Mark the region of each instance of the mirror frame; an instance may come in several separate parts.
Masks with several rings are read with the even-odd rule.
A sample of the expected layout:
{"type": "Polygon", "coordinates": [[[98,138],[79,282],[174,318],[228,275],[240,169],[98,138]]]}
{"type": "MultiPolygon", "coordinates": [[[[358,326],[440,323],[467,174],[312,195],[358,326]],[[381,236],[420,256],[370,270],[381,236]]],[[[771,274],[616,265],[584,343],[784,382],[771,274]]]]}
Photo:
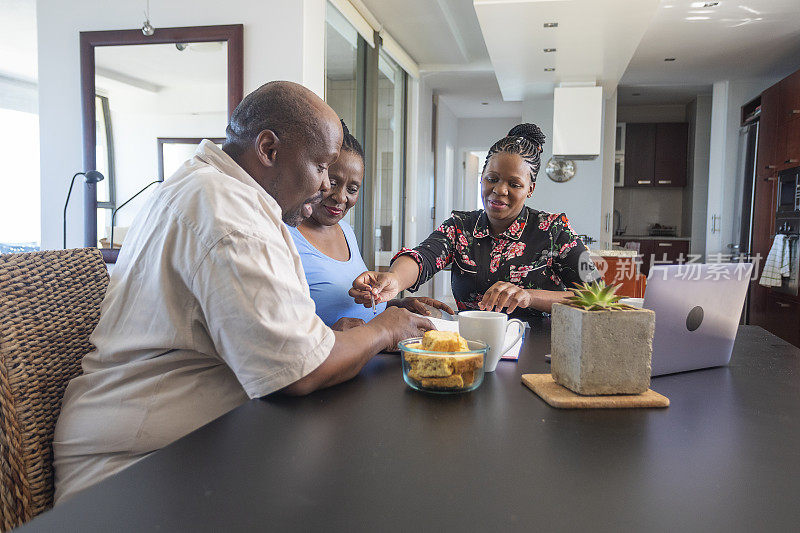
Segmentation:
{"type": "MultiPolygon", "coordinates": [[[[145,36],[140,29],[80,32],[80,56],[83,145],[83,171],[96,170],[95,79],[95,47],[112,46],[223,41],[227,41],[227,88],[228,102],[227,109],[229,117],[243,97],[243,24],[185,27],[157,28],[152,36],[145,36]]],[[[97,184],[84,182],[84,247],[97,247],[97,184]]],[[[118,250],[101,249],[106,263],[114,263],[118,254],[118,250]]]]}

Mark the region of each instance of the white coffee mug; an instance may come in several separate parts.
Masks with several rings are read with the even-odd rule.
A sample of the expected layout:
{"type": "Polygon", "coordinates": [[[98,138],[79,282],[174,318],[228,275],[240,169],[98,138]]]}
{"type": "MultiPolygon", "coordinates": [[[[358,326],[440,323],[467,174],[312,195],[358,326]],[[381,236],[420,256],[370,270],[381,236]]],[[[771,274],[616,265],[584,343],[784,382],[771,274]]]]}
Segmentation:
{"type": "Polygon", "coordinates": [[[485,359],[484,366],[484,372],[493,372],[502,356],[512,348],[522,338],[526,325],[518,319],[509,319],[506,314],[499,312],[475,310],[477,311],[463,311],[458,314],[459,334],[466,339],[484,342],[490,347],[485,359]],[[508,345],[504,347],[507,330],[511,324],[516,324],[519,330],[517,335],[508,345]]]}

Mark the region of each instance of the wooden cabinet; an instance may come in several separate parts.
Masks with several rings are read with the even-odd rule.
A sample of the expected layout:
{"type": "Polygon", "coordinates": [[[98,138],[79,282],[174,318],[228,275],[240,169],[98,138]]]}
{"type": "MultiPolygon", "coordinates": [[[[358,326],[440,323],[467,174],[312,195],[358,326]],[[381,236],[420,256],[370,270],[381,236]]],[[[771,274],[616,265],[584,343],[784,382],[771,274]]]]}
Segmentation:
{"type": "Polygon", "coordinates": [[[766,329],[784,340],[796,346],[800,346],[800,302],[785,296],[774,293],[770,290],[767,295],[765,309],[765,319],[761,325],[766,329]]]}
{"type": "Polygon", "coordinates": [[[624,183],[626,187],[683,187],[687,184],[688,152],[688,123],[627,123],[626,127],[625,142],[625,176],[624,183]]]}
{"type": "MultiPolygon", "coordinates": [[[[755,277],[759,277],[770,248],[775,230],[775,219],[777,196],[777,173],[784,169],[800,166],[800,70],[767,89],[761,94],[758,141],[756,160],[756,177],[753,210],[753,241],[752,252],[762,259],[757,263],[759,270],[755,277]]],[[[775,292],[759,285],[755,280],[751,285],[749,300],[749,322],[762,327],[793,344],[800,346],[800,297],[775,292]]]]}
{"type": "Polygon", "coordinates": [[[784,159],[781,166],[787,168],[791,168],[800,165],[800,118],[785,123],[783,127],[785,131],[785,140],[784,159]]]}
{"type": "Polygon", "coordinates": [[[759,134],[757,152],[756,176],[763,179],[776,176],[778,167],[777,154],[778,124],[778,115],[780,104],[780,88],[776,85],[764,91],[761,96],[761,110],[759,122],[759,134]]]}
{"type": "Polygon", "coordinates": [[[628,243],[638,243],[641,263],[640,269],[643,274],[648,275],[652,265],[677,264],[687,262],[690,249],[690,241],[686,240],[662,239],[648,238],[650,239],[621,239],[615,242],[622,246],[628,243]]]}
{"type": "Polygon", "coordinates": [[[780,81],[776,86],[779,90],[780,96],[780,109],[778,117],[780,123],[784,123],[800,117],[800,70],[780,81]]]}
{"type": "Polygon", "coordinates": [[[656,123],[655,147],[654,186],[679,187],[684,187],[687,182],[688,156],[688,123],[656,123]]]}
{"type": "Polygon", "coordinates": [[[655,140],[655,124],[627,123],[626,127],[625,140],[625,157],[624,186],[629,187],[652,186],[654,178],[655,140]]]}

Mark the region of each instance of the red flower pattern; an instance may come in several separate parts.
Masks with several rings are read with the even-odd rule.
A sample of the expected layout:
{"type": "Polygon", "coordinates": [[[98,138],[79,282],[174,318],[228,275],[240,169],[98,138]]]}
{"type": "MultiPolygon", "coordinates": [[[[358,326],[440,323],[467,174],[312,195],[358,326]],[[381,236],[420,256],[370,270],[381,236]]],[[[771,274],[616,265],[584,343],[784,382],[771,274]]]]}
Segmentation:
{"type": "MultiPolygon", "coordinates": [[[[413,257],[420,267],[420,275],[412,291],[456,259],[452,274],[453,292],[459,309],[476,309],[487,288],[499,281],[507,281],[525,288],[538,288],[552,290],[562,290],[578,279],[578,255],[585,250],[570,225],[564,213],[552,214],[536,211],[526,207],[520,215],[499,238],[491,237],[488,227],[488,219],[485,211],[462,212],[456,211],[425,241],[413,250],[403,250],[399,255],[404,253],[413,257]]],[[[520,310],[523,315],[537,313],[529,310],[520,310]]]]}

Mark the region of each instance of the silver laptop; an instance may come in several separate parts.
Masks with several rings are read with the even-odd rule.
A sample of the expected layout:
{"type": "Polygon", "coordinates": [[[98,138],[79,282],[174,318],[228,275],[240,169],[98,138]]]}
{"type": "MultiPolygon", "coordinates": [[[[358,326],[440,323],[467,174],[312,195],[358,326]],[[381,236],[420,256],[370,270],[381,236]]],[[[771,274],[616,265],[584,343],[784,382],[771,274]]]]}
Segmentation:
{"type": "Polygon", "coordinates": [[[727,365],[730,360],[752,270],[752,263],[731,263],[697,264],[690,263],[684,265],[654,266],[648,278],[643,307],[654,311],[656,316],[652,358],[652,376],[711,367],[727,365]]]}

